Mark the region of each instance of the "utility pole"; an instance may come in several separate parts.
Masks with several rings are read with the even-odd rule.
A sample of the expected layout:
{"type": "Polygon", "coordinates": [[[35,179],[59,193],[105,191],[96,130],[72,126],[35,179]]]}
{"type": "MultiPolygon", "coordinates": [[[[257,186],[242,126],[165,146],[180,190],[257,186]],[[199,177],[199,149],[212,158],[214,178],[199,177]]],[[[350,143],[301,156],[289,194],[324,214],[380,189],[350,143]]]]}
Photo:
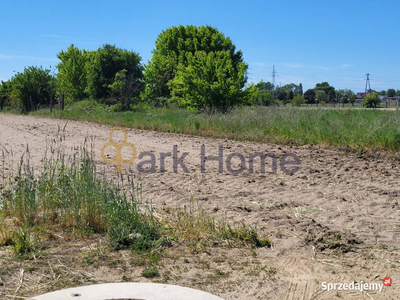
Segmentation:
{"type": "Polygon", "coordinates": [[[365,88],[365,94],[369,93],[370,95],[371,93],[370,80],[369,78],[370,74],[368,73],[365,75],[367,76],[365,88]]]}
{"type": "Polygon", "coordinates": [[[275,79],[277,75],[276,74],[277,72],[275,70],[275,65],[273,65],[272,78],[274,89],[275,89],[275,79]]]}

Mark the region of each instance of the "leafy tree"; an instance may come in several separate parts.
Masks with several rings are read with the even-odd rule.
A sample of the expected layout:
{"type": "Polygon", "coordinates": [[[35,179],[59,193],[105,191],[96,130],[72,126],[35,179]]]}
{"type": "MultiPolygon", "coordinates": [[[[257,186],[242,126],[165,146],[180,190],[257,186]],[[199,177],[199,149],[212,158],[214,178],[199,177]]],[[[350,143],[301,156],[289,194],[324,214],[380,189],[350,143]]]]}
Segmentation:
{"type": "Polygon", "coordinates": [[[294,93],[297,95],[303,95],[303,90],[302,83],[300,83],[295,89],[294,93]]]}
{"type": "Polygon", "coordinates": [[[298,94],[302,95],[303,93],[303,91],[302,84],[298,85],[294,84],[296,83],[291,83],[283,86],[280,88],[283,90],[287,93],[287,100],[292,100],[294,96],[294,95],[298,95],[298,94]]]}
{"type": "Polygon", "coordinates": [[[353,95],[355,98],[355,93],[349,89],[340,89],[336,91],[336,95],[338,96],[338,101],[341,103],[348,103],[353,95]]]}
{"type": "Polygon", "coordinates": [[[81,50],[77,47],[72,44],[66,51],[62,51],[57,54],[57,57],[62,61],[57,65],[58,71],[57,78],[60,85],[61,92],[65,93],[65,99],[69,102],[76,100],[84,99],[86,96],[85,90],[87,86],[87,66],[89,59],[89,54],[86,50],[81,50]]]}
{"type": "Polygon", "coordinates": [[[18,104],[21,106],[24,111],[30,111],[36,109],[41,105],[50,105],[50,99],[49,90],[54,88],[52,86],[54,83],[53,77],[50,74],[50,70],[46,69],[47,70],[37,67],[31,66],[26,68],[25,68],[23,73],[17,73],[12,79],[12,88],[19,102],[18,104]]]}
{"type": "Polygon", "coordinates": [[[305,100],[303,96],[301,95],[295,95],[292,101],[292,105],[295,106],[300,106],[305,103],[305,100]]]}
{"type": "Polygon", "coordinates": [[[275,89],[275,98],[281,101],[285,102],[287,99],[287,92],[281,87],[275,89]]]}
{"type": "Polygon", "coordinates": [[[12,94],[12,92],[11,81],[5,81],[7,82],[1,81],[0,86],[0,109],[4,109],[5,106],[7,106],[12,94]]]}
{"type": "Polygon", "coordinates": [[[378,95],[385,96],[386,96],[386,91],[385,90],[381,90],[378,94],[378,95]]]}
{"type": "Polygon", "coordinates": [[[347,95],[343,95],[340,99],[340,102],[343,103],[348,103],[349,101],[349,97],[347,95]]]}
{"type": "Polygon", "coordinates": [[[349,97],[349,102],[352,103],[353,107],[356,99],[356,95],[354,94],[350,96],[349,97]]]}
{"type": "Polygon", "coordinates": [[[193,54],[189,52],[186,53],[187,66],[183,64],[179,65],[174,79],[168,83],[172,95],[179,105],[191,109],[199,110],[205,108],[217,109],[224,112],[233,106],[242,104],[244,100],[242,88],[243,88],[247,79],[246,74],[247,66],[244,62],[236,64],[232,61],[230,52],[226,51],[210,52],[198,51],[193,54]]]}
{"type": "Polygon", "coordinates": [[[130,77],[127,76],[127,70],[124,69],[116,74],[114,82],[108,86],[111,91],[111,95],[120,105],[120,110],[129,110],[131,104],[133,104],[135,100],[137,100],[139,93],[142,89],[142,83],[139,79],[132,76],[130,77]]]}
{"type": "Polygon", "coordinates": [[[292,90],[290,90],[287,94],[287,100],[291,101],[292,99],[293,101],[294,95],[294,94],[292,90]]]}
{"type": "Polygon", "coordinates": [[[388,97],[394,97],[396,95],[396,91],[393,89],[388,89],[386,93],[388,97]]]}
{"type": "Polygon", "coordinates": [[[316,93],[320,90],[324,91],[325,93],[328,97],[323,101],[327,102],[330,101],[334,101],[336,96],[335,89],[334,87],[329,85],[328,82],[317,83],[314,89],[316,93]]]}
{"type": "Polygon", "coordinates": [[[259,105],[268,106],[273,104],[273,98],[271,93],[262,89],[260,91],[259,84],[255,85],[252,84],[246,88],[244,92],[245,96],[245,100],[246,99],[244,104],[251,105],[259,105]]]}
{"type": "MultiPolygon", "coordinates": [[[[210,26],[203,26],[199,27],[191,25],[186,26],[180,25],[181,26],[168,28],[158,36],[152,58],[145,70],[145,79],[146,87],[145,92],[141,95],[145,99],[154,99],[158,97],[171,97],[171,88],[170,81],[174,80],[179,65],[181,65],[180,69],[182,77],[182,69],[189,65],[189,57],[196,57],[195,53],[201,51],[205,52],[205,54],[223,52],[229,54],[229,58],[233,70],[238,74],[242,72],[244,64],[241,50],[237,51],[230,38],[219,32],[217,29],[210,26]],[[189,52],[193,56],[188,56],[189,52]]],[[[199,56],[203,57],[204,53],[199,56]]],[[[227,55],[223,54],[224,58],[227,55]]]]}
{"type": "Polygon", "coordinates": [[[396,96],[400,96],[400,90],[396,90],[396,96]]]}
{"type": "Polygon", "coordinates": [[[264,82],[261,80],[260,82],[256,84],[256,86],[259,90],[261,92],[267,92],[272,93],[272,92],[274,89],[274,85],[270,82],[264,82]]]}
{"type": "Polygon", "coordinates": [[[315,91],[312,89],[308,89],[304,94],[304,98],[307,102],[311,104],[314,103],[315,103],[315,99],[316,95],[315,91]]]}
{"type": "Polygon", "coordinates": [[[298,87],[296,84],[292,83],[288,84],[287,84],[281,87],[281,89],[282,89],[287,93],[289,93],[291,91],[294,93],[298,87]]]}
{"type": "Polygon", "coordinates": [[[126,70],[125,76],[134,80],[142,80],[143,76],[143,67],[141,63],[141,57],[136,52],[128,51],[124,49],[118,48],[114,45],[105,44],[96,51],[89,53],[88,74],[87,79],[88,77],[87,87],[85,91],[92,99],[99,99],[108,97],[111,93],[110,85],[112,85],[115,79],[116,74],[122,70],[126,70]]]}
{"type": "Polygon", "coordinates": [[[366,107],[373,108],[371,107],[375,108],[379,105],[381,101],[377,93],[375,92],[374,92],[370,95],[366,95],[364,98],[363,106],[364,104],[366,107]]]}
{"type": "Polygon", "coordinates": [[[336,94],[335,90],[330,90],[328,94],[328,101],[331,102],[336,102],[336,94]]]}
{"type": "Polygon", "coordinates": [[[325,92],[324,90],[318,90],[314,93],[316,93],[316,100],[317,98],[319,103],[326,102],[328,101],[328,96],[325,92]]]}
{"type": "Polygon", "coordinates": [[[355,96],[355,94],[352,90],[348,89],[344,89],[343,92],[344,90],[344,95],[345,95],[349,98],[353,96],[355,96]]]}

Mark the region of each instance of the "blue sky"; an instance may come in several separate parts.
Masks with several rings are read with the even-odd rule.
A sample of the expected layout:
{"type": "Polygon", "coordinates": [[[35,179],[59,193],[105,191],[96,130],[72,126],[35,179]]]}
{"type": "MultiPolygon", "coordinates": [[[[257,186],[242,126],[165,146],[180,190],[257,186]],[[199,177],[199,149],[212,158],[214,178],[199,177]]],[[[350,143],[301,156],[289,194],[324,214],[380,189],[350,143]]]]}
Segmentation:
{"type": "Polygon", "coordinates": [[[289,0],[263,1],[158,1],[151,0],[143,1],[18,1],[2,0],[1,4],[0,33],[0,80],[10,79],[15,72],[23,71],[24,66],[34,65],[48,67],[57,65],[57,53],[72,43],[81,48],[95,49],[106,43],[114,44],[119,47],[138,52],[146,63],[151,57],[151,52],[158,34],[166,28],[182,24],[209,25],[216,27],[233,40],[237,47],[243,51],[245,60],[249,65],[249,80],[255,82],[260,80],[271,81],[272,66],[275,65],[277,73],[276,84],[302,83],[304,89],[313,88],[317,82],[327,81],[336,88],[349,88],[356,92],[363,91],[365,86],[365,74],[370,73],[372,89],[379,90],[391,88],[400,89],[399,31],[400,19],[398,15],[400,2],[391,0],[371,1],[338,0],[300,1],[289,0]]]}

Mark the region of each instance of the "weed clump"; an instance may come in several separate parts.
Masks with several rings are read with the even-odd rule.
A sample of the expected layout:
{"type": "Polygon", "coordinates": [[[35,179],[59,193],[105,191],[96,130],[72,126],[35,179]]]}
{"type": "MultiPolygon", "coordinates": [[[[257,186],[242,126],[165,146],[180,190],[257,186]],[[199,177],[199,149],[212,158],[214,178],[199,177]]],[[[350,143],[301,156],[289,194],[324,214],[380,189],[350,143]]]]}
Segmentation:
{"type": "MultiPolygon", "coordinates": [[[[124,189],[97,176],[94,162],[90,152],[83,150],[81,156],[74,156],[66,160],[64,155],[55,151],[49,159],[44,159],[43,168],[39,175],[35,176],[33,171],[29,166],[29,155],[21,161],[15,182],[11,179],[0,202],[0,219],[3,224],[6,218],[13,220],[13,227],[17,228],[12,237],[13,248],[17,254],[27,254],[33,250],[35,237],[40,229],[52,226],[84,234],[93,233],[104,233],[108,235],[111,248],[115,250],[130,248],[139,252],[151,250],[160,238],[159,232],[160,226],[150,213],[140,207],[137,190],[132,180],[128,178],[128,189],[124,189]]],[[[4,230],[0,230],[3,244],[10,241],[4,230]]]]}

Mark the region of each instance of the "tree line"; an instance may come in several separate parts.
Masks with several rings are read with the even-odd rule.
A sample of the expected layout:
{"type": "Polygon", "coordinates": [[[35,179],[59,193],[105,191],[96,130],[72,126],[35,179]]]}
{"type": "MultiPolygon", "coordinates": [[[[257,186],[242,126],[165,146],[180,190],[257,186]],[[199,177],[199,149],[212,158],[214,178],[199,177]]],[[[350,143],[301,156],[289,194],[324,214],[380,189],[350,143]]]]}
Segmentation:
{"type": "Polygon", "coordinates": [[[106,44],[93,51],[78,48],[72,44],[68,49],[60,51],[56,57],[61,61],[53,68],[45,69],[41,67],[33,66],[26,67],[23,72],[19,72],[9,80],[0,84],[0,109],[14,107],[28,112],[43,107],[52,107],[62,100],[67,104],[84,99],[94,99],[109,105],[116,111],[130,110],[143,103],[161,107],[174,103],[179,106],[194,110],[211,109],[226,111],[235,106],[244,105],[267,105],[292,103],[294,105],[300,105],[304,103],[349,102],[354,101],[355,95],[351,90],[336,90],[326,82],[318,83],[314,89],[310,89],[303,93],[302,84],[297,85],[293,83],[275,88],[271,82],[262,82],[246,86],[248,65],[244,61],[242,52],[236,48],[231,39],[211,26],[181,26],[169,28],[160,33],[156,40],[151,59],[146,66],[138,53],[106,44]]]}

